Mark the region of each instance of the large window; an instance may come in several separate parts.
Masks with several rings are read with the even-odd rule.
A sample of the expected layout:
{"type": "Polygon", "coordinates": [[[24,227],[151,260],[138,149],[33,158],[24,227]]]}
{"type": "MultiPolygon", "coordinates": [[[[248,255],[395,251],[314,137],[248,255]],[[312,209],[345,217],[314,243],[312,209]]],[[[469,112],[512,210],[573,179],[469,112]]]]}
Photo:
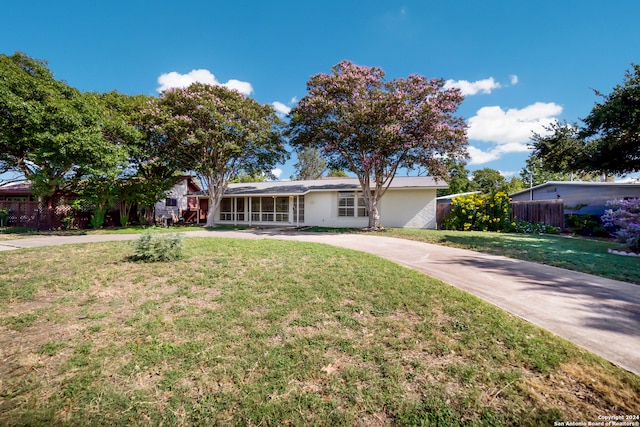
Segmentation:
{"type": "Polygon", "coordinates": [[[251,197],[251,220],[257,222],[289,222],[289,197],[270,197],[251,197]]]}
{"type": "Polygon", "coordinates": [[[166,198],[165,202],[165,206],[170,207],[176,207],[177,205],[177,199],[175,198],[166,198]]]}
{"type": "Polygon", "coordinates": [[[354,191],[355,192],[338,192],[338,217],[367,217],[368,215],[364,199],[360,194],[354,191]]]}

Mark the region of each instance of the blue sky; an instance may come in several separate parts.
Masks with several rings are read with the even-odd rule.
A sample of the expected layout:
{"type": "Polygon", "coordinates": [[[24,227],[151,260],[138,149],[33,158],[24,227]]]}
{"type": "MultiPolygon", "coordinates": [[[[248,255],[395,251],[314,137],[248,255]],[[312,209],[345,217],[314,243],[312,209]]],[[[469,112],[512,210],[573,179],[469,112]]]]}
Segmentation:
{"type": "MultiPolygon", "coordinates": [[[[491,167],[508,175],[518,174],[528,156],[526,146],[533,131],[542,132],[542,126],[556,119],[576,122],[587,115],[598,98],[592,89],[608,93],[623,80],[625,70],[640,62],[639,0],[594,1],[590,0],[490,1],[405,1],[351,0],[314,2],[296,1],[212,1],[112,0],[103,2],[35,0],[3,4],[0,31],[0,53],[9,54],[20,50],[33,57],[47,60],[56,77],[83,91],[105,92],[116,89],[122,93],[156,95],[160,89],[198,80],[232,86],[284,112],[306,94],[306,82],[311,75],[330,72],[331,67],[345,58],[361,65],[382,67],[388,78],[404,77],[413,73],[445,79],[468,94],[458,113],[467,119],[470,155],[469,170],[491,167]]],[[[293,174],[293,161],[279,167],[282,180],[293,174]]]]}

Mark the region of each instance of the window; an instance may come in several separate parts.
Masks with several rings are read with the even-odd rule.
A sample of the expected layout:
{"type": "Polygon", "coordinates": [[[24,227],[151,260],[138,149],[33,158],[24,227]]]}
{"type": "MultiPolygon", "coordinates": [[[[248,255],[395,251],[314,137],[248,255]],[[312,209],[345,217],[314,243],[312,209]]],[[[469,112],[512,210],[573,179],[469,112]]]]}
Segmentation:
{"type": "Polygon", "coordinates": [[[231,221],[232,219],[232,199],[228,198],[223,198],[220,202],[220,220],[223,221],[231,221]]]}
{"type": "Polygon", "coordinates": [[[368,216],[367,210],[364,201],[363,197],[355,192],[338,192],[338,217],[364,217],[368,216]]]}
{"type": "Polygon", "coordinates": [[[165,205],[167,207],[176,207],[177,205],[177,199],[175,198],[166,198],[165,205]]]}

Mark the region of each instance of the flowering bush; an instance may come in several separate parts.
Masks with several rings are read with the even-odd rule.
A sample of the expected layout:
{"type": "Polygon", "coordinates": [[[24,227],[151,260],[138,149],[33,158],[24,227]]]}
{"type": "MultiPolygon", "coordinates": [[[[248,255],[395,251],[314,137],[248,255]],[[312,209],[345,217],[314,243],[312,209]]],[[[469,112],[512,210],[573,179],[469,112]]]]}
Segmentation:
{"type": "Polygon", "coordinates": [[[487,196],[480,194],[471,194],[456,197],[451,200],[452,209],[451,213],[444,219],[443,223],[444,229],[469,231],[473,230],[478,231],[509,231],[512,226],[510,219],[511,211],[509,199],[506,193],[499,192],[492,196],[487,196]]]}
{"type": "Polygon", "coordinates": [[[612,235],[619,241],[625,244],[631,250],[635,252],[640,252],[640,199],[634,199],[609,201],[607,204],[613,208],[605,211],[604,215],[601,218],[606,229],[610,230],[612,235]]]}
{"type": "Polygon", "coordinates": [[[542,223],[529,223],[531,222],[517,220],[513,229],[516,233],[533,234],[560,234],[560,228],[550,225],[542,223]]]}

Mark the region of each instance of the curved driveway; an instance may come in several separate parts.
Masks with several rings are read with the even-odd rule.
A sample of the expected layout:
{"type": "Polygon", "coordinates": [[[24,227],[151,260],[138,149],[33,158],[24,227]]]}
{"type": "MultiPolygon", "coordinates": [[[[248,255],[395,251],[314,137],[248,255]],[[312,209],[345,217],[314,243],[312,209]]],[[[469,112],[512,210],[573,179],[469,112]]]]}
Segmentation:
{"type": "MultiPolygon", "coordinates": [[[[542,327],[604,358],[621,367],[640,375],[640,286],[539,264],[465,250],[400,239],[374,235],[318,233],[307,233],[277,230],[211,231],[201,230],[182,233],[188,237],[219,237],[253,239],[268,238],[322,243],[371,253],[420,271],[479,297],[513,314],[542,327]]],[[[0,241],[0,251],[51,245],[136,239],[139,235],[112,235],[52,236],[0,241]]]]}

